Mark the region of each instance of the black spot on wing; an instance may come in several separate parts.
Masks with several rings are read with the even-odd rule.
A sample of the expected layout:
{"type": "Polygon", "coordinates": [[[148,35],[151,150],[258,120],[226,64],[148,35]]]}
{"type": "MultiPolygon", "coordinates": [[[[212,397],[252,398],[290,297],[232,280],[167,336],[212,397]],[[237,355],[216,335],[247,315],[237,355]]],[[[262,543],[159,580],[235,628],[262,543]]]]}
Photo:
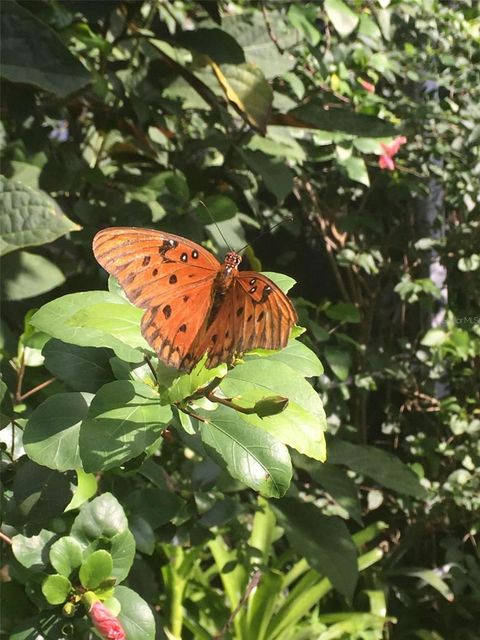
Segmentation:
{"type": "Polygon", "coordinates": [[[177,276],[174,274],[172,274],[169,278],[169,283],[171,284],[175,284],[177,281],[177,276]]]}
{"type": "Polygon", "coordinates": [[[171,306],[167,304],[163,309],[162,311],[166,319],[168,319],[171,315],[172,311],[171,306]]]}
{"type": "Polygon", "coordinates": [[[150,264],[151,257],[147,255],[148,256],[144,256],[142,263],[142,266],[148,266],[149,262],[150,264]]]}

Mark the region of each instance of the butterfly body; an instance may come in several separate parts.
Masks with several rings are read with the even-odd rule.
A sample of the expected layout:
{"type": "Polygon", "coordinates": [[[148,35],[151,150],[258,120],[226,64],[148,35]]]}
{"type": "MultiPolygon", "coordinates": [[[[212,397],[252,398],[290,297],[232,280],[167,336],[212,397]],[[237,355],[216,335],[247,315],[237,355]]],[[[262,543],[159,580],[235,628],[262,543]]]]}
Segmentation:
{"type": "Polygon", "coordinates": [[[256,348],[277,349],[286,346],[291,329],[297,318],[293,305],[281,290],[268,278],[256,272],[237,270],[242,258],[236,252],[228,252],[222,265],[210,252],[196,243],[176,235],[154,230],[118,227],[102,230],[94,237],[93,248],[97,261],[117,279],[132,303],[146,310],[142,320],[142,333],[159,358],[168,365],[190,372],[207,352],[206,366],[210,368],[224,362],[231,364],[237,355],[256,348]]]}

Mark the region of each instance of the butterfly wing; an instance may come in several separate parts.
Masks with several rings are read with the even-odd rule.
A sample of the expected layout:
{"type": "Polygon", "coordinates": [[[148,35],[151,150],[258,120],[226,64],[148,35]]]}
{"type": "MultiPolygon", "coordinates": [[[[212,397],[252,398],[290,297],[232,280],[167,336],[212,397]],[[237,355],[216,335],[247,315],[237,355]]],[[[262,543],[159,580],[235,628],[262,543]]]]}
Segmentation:
{"type": "Polygon", "coordinates": [[[119,227],[102,230],[95,237],[93,243],[94,254],[100,265],[117,279],[132,303],[147,310],[142,319],[142,334],[164,363],[175,367],[191,369],[195,363],[188,357],[191,345],[205,320],[212,302],[212,287],[221,264],[214,256],[199,245],[179,236],[155,230],[119,227]]]}
{"type": "Polygon", "coordinates": [[[224,299],[217,316],[211,324],[202,328],[191,348],[192,356],[198,361],[208,350],[207,367],[213,367],[222,362],[232,363],[237,355],[256,348],[279,349],[287,345],[291,329],[297,320],[297,315],[291,302],[278,286],[265,276],[255,272],[246,271],[237,273],[224,299]]]}

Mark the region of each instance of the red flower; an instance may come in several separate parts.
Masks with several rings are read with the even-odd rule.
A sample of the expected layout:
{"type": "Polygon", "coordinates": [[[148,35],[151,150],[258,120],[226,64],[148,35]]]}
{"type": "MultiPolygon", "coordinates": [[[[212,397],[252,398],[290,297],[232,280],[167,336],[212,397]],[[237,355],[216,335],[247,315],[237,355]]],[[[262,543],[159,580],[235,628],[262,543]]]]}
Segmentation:
{"type": "Polygon", "coordinates": [[[358,81],[361,86],[367,91],[371,93],[374,93],[375,91],[375,85],[365,80],[361,79],[358,80],[358,81]]]}
{"type": "Polygon", "coordinates": [[[380,143],[383,150],[383,154],[379,158],[378,164],[381,169],[388,170],[395,170],[395,164],[392,158],[397,154],[401,146],[407,142],[407,138],[404,136],[396,137],[390,144],[380,143]]]}
{"type": "Polygon", "coordinates": [[[105,640],[126,640],[126,635],[119,621],[105,606],[101,601],[94,602],[89,611],[90,616],[93,624],[105,640]]]}

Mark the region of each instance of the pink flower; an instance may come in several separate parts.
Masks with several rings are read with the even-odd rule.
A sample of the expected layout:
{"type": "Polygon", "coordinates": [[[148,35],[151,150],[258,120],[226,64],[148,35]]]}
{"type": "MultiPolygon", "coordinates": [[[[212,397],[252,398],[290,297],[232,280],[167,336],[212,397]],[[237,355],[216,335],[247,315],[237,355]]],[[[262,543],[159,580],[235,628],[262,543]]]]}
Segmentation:
{"type": "Polygon", "coordinates": [[[407,138],[404,136],[399,136],[390,143],[389,144],[379,143],[383,150],[383,154],[379,158],[378,164],[380,168],[386,170],[390,170],[390,171],[395,169],[395,164],[392,158],[397,154],[401,146],[407,142],[407,138]]]}
{"type": "Polygon", "coordinates": [[[358,81],[361,86],[367,91],[371,93],[374,93],[375,91],[375,85],[365,80],[361,79],[358,80],[358,81]]]}
{"type": "Polygon", "coordinates": [[[89,611],[90,616],[94,626],[99,632],[105,640],[126,640],[126,635],[119,621],[105,606],[101,601],[94,602],[89,611]]]}

